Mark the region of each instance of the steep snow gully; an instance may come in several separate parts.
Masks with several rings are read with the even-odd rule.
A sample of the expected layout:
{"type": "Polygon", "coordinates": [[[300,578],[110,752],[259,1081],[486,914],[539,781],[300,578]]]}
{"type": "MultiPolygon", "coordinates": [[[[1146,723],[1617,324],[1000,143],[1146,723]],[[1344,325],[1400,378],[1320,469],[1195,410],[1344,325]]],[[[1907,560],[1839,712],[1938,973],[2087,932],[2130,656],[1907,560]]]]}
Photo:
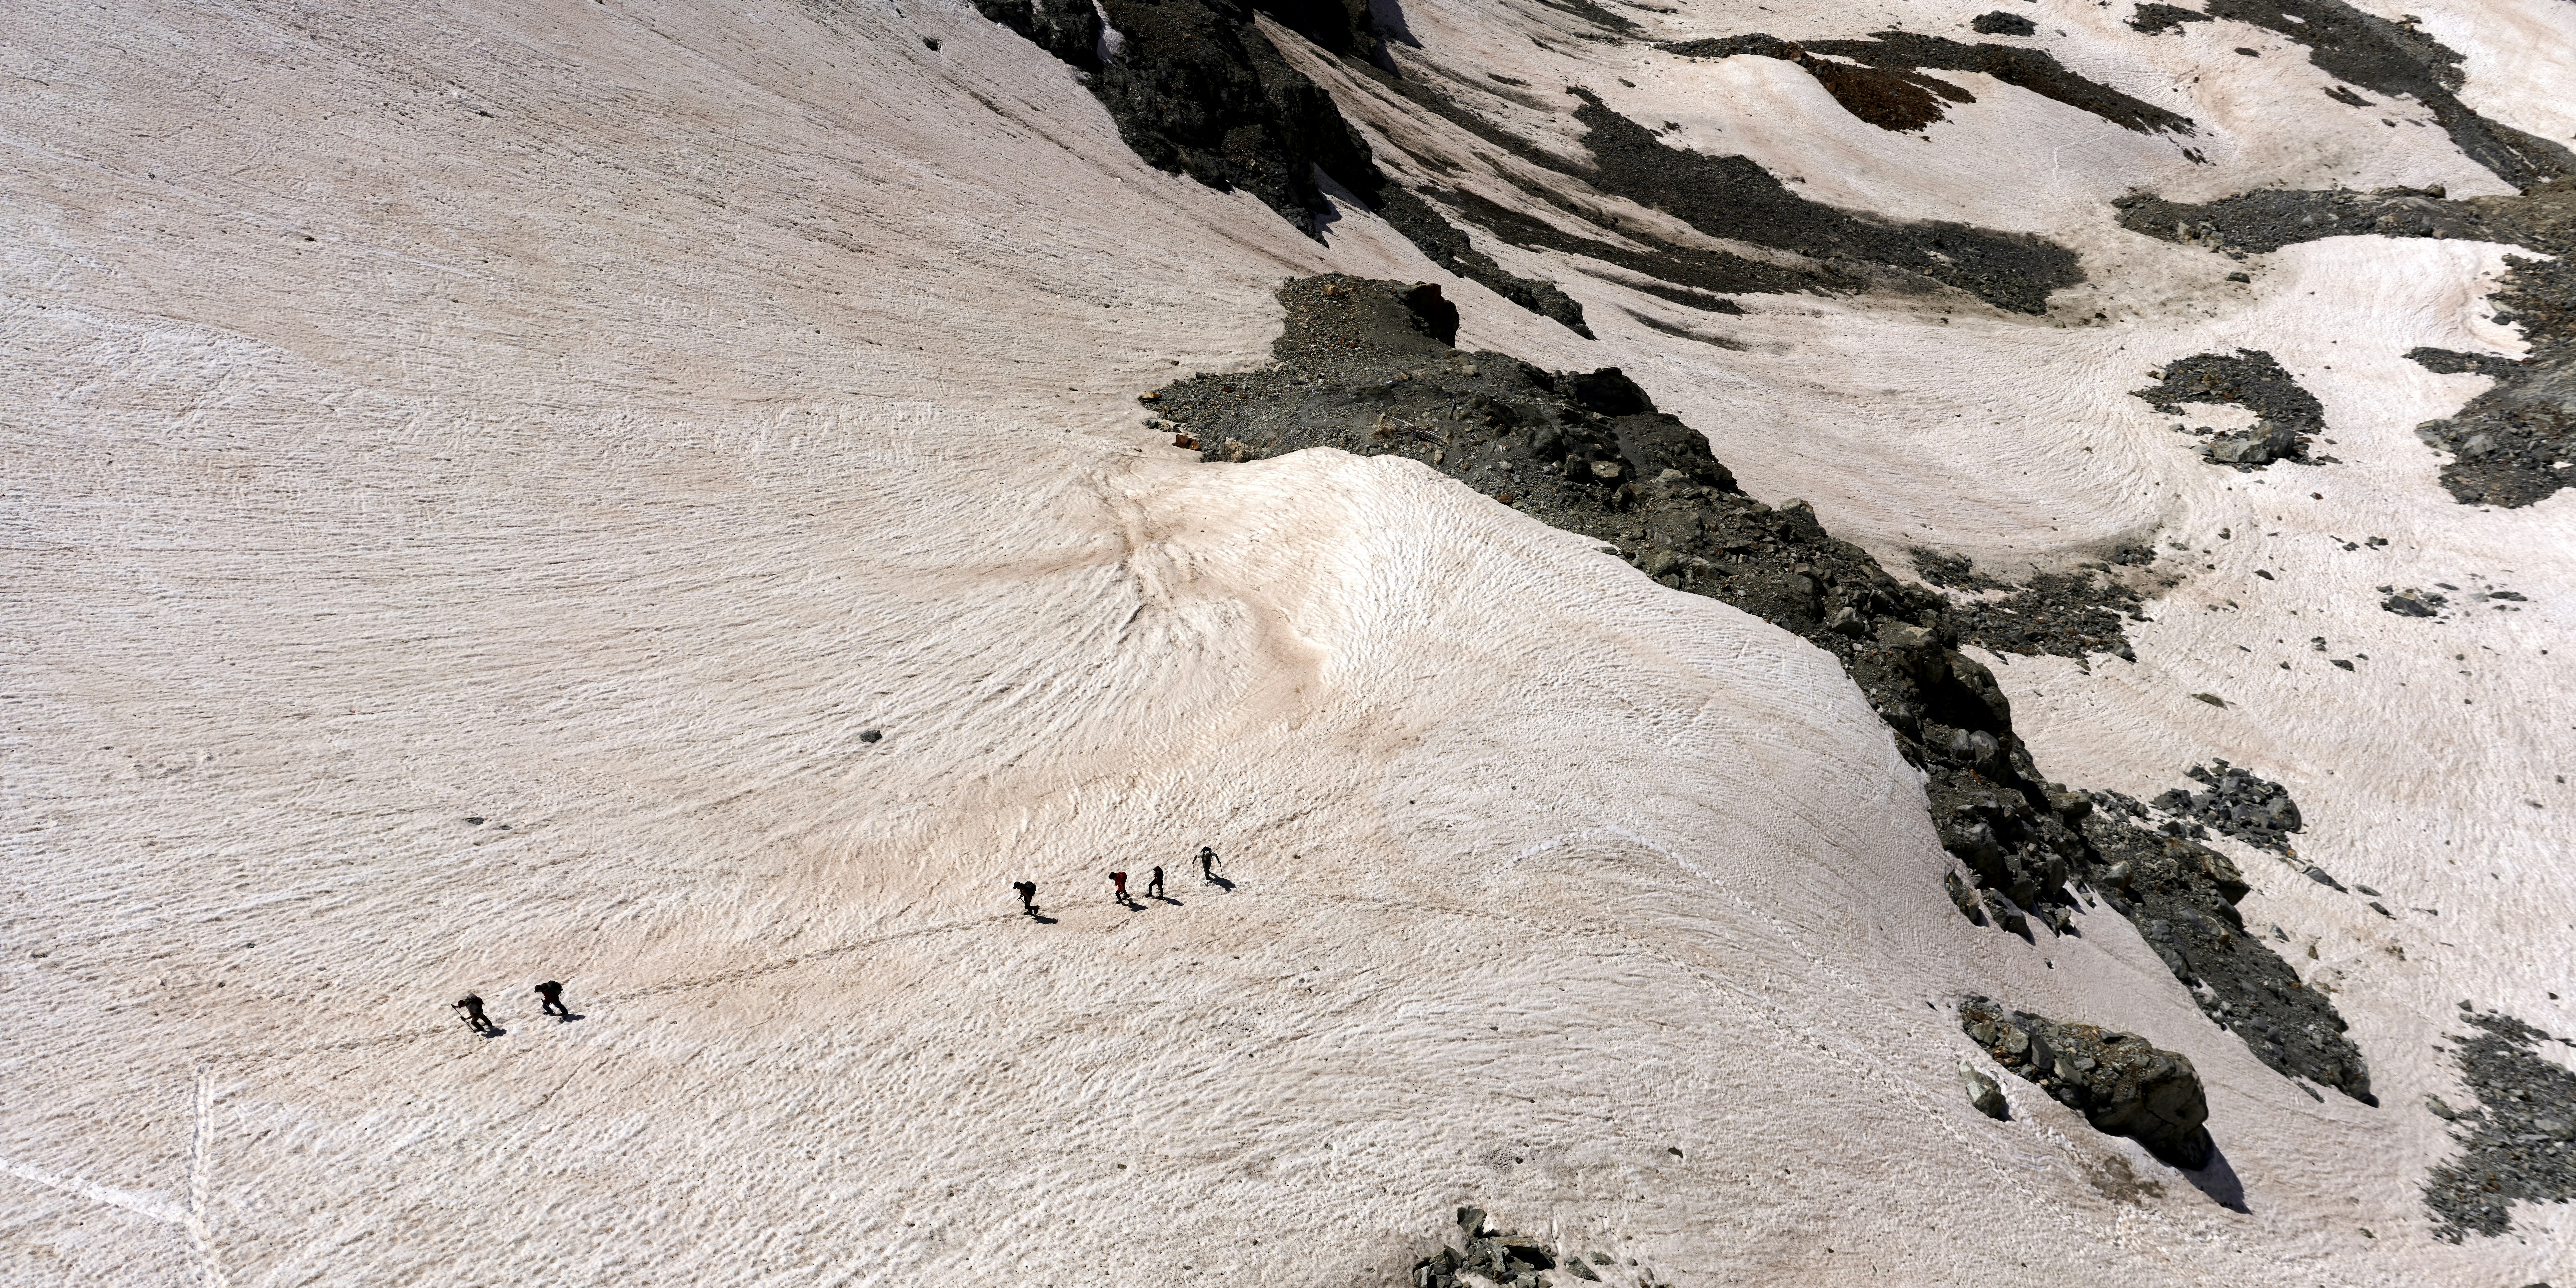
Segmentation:
{"type": "Polygon", "coordinates": [[[0,1282],[896,1284],[2497,1284],[2576,1281],[2576,678],[2576,27],[2565,0],[2379,9],[2342,0],[1757,6],[1745,0],[762,0],[727,8],[606,0],[375,6],[30,3],[0,50],[0,430],[10,450],[7,864],[0,975],[15,1021],[0,1096],[0,1282]]]}

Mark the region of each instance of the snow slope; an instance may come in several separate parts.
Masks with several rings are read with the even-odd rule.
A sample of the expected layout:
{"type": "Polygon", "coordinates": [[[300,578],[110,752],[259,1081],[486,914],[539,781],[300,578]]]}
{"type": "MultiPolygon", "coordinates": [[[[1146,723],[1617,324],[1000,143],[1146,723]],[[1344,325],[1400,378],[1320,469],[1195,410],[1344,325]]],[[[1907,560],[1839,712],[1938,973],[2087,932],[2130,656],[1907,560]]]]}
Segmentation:
{"type": "MultiPolygon", "coordinates": [[[[2479,387],[2389,360],[2413,345],[2511,351],[2476,301],[2501,252],[2460,243],[2315,242],[2239,295],[2178,249],[2120,233],[2096,208],[2139,157],[2075,144],[2062,200],[1970,209],[2124,263],[2135,310],[2096,326],[1787,296],[1726,322],[1746,351],[1697,346],[1626,321],[1634,295],[1561,258],[1491,247],[1591,305],[1594,344],[1448,278],[1359,210],[1318,246],[1257,204],[1142,166],[1070,71],[965,7],[460,1],[416,8],[31,2],[0,49],[0,429],[7,443],[7,874],[0,979],[16,1023],[0,1063],[0,1281],[16,1284],[1396,1283],[1459,1203],[1681,1283],[2523,1283],[2576,1271],[2567,1208],[2527,1209],[2512,1239],[2435,1242],[2414,1187],[2448,1145],[2417,1105],[2454,997],[2563,1029],[2569,937],[2563,669],[2571,498],[2492,513],[2448,503],[2411,428],[2479,387]],[[2054,776],[2144,794],[2214,753],[2292,781],[2327,866],[2442,916],[2383,923],[2247,857],[2263,914],[2319,942],[2389,1108],[2310,1099],[2211,1026],[2123,920],[2031,947],[1958,918],[1916,778],[1830,657],[1402,463],[1327,455],[1205,466],[1141,428],[1132,395],[1182,372],[1257,364],[1277,326],[1276,280],[1324,269],[1444,282],[1474,344],[1561,366],[1625,365],[1765,497],[1808,496],[1828,525],[1888,557],[1910,542],[2047,563],[2149,529],[2217,552],[2141,634],[2139,667],[1998,666],[2054,776]],[[2009,1078],[2018,1122],[1990,1123],[1958,1094],[1960,992],[2140,1032],[2198,1064],[2243,1214],[2009,1078]],[[2327,402],[2348,468],[2245,476],[2209,469],[2125,391],[2170,356],[2261,339],[2327,402]],[[2410,636],[2363,592],[2387,574],[2315,535],[2365,525],[2418,567],[2511,575],[2529,610],[2410,636]],[[2231,646],[2322,631],[2387,665],[2255,685],[2231,646]],[[1175,901],[1116,907],[1103,874],[1160,864],[1175,901]],[[471,988],[508,1034],[476,1041],[445,1008],[471,988]],[[562,978],[580,1022],[541,1023],[525,988],[562,978]],[[2426,678],[2471,643],[2496,651],[2472,677],[2426,678]],[[1026,877],[1054,922],[1019,918],[1006,883],[1026,877]],[[2238,590],[2261,565],[2306,599],[2238,590]],[[1207,843],[1231,889],[1188,873],[1207,843]]],[[[1952,218],[1992,177],[1894,178],[1869,149],[1983,153],[1977,130],[2101,132],[1998,91],[1928,146],[1852,125],[1812,195],[1952,218]]],[[[1620,109],[1777,122],[1823,111],[1791,70],[1578,49],[1547,69],[1616,91],[1611,57],[1664,69],[1620,109]]],[[[1427,49],[1514,48],[1539,10],[1432,3],[1406,9],[1427,49]]],[[[2414,137],[2351,184],[2476,175],[2414,137]]],[[[2250,142],[2212,194],[2295,169],[2250,142]]]]}

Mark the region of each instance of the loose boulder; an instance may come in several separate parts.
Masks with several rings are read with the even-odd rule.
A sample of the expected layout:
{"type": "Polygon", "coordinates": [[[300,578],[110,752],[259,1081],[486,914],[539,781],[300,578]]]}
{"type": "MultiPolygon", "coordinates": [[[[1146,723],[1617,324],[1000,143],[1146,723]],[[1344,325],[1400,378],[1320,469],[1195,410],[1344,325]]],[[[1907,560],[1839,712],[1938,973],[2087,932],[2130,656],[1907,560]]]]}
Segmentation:
{"type": "Polygon", "coordinates": [[[1972,995],[1960,1004],[1961,1028],[2000,1064],[2083,1116],[2097,1130],[2134,1139],[2163,1161],[2191,1171],[2206,1166],[2215,1147],[2205,1127],[2208,1112],[2204,1091],[2187,1056],[2155,1048],[2141,1037],[2080,1023],[2062,1023],[2024,1012],[2008,1012],[1989,999],[1972,995]]]}
{"type": "Polygon", "coordinates": [[[2008,1120],[2009,1114],[2008,1104],[1998,1083],[1991,1077],[1963,1060],[1960,1069],[1965,1089],[1972,1106],[1988,1117],[2000,1121],[2008,1120]]]}

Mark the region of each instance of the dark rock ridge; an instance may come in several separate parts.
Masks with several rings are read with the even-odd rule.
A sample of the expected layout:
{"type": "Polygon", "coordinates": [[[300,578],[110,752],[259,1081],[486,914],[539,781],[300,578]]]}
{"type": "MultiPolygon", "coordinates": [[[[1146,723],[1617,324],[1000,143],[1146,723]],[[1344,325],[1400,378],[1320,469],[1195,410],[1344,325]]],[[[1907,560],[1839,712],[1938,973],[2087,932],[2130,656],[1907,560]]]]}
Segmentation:
{"type": "Polygon", "coordinates": [[[2148,34],[2156,34],[2178,28],[2186,23],[2214,21],[2209,15],[2163,3],[2143,3],[2136,6],[2127,24],[2134,30],[2148,34]]]}
{"type": "Polygon", "coordinates": [[[2423,1189],[2426,1201],[2438,1220],[2436,1235],[2456,1243],[2468,1234],[2499,1236],[2512,1228],[2510,1206],[2515,1201],[2563,1203],[2576,1198],[2576,1073],[2535,1053],[2537,1043],[2555,1040],[2576,1046],[2504,1014],[2474,1014],[2463,1001],[2461,1020],[2479,1031],[2457,1042],[2453,1055],[2478,1107],[2457,1111],[2437,1097],[2427,1101],[2427,1110],[2455,1124],[2452,1139],[2463,1148],[2460,1157],[2433,1168],[2423,1189]]]}
{"type": "Polygon", "coordinates": [[[1370,70],[1379,45],[1365,0],[1268,0],[1248,5],[1229,0],[1100,0],[1122,45],[1105,65],[1095,52],[1104,30],[1089,0],[975,0],[979,11],[1069,64],[1096,73],[1085,80],[1137,155],[1159,169],[1187,175],[1221,192],[1243,188],[1311,236],[1319,236],[1329,204],[1312,176],[1319,171],[1369,205],[1441,267],[1590,338],[1580,306],[1553,283],[1507,273],[1434,209],[1386,178],[1367,144],[1343,119],[1327,91],[1290,65],[1252,19],[1265,13],[1332,53],[1370,70]]]}
{"type": "MultiPolygon", "coordinates": [[[[1559,186],[1514,176],[1513,183],[1580,223],[1617,232],[1621,243],[1582,235],[1468,192],[1424,185],[1422,194],[1512,245],[1587,257],[1649,279],[1631,287],[1711,311],[1740,311],[1727,294],[1812,292],[1846,294],[1875,289],[1920,293],[1939,281],[2013,312],[2042,313],[2051,292],[2085,280],[2075,253],[2044,239],[1950,223],[1901,223],[1846,211],[1801,197],[1753,161],[1665,145],[1654,132],[1616,113],[1585,89],[1570,87],[1590,164],[1551,154],[1475,113],[1425,79],[1397,78],[1376,67],[1352,65],[1387,95],[1448,121],[1497,151],[1569,182],[1559,186]],[[1604,209],[1599,196],[1624,197],[1675,216],[1707,235],[1789,252],[1806,262],[1777,263],[1726,252],[1667,244],[1604,209]]],[[[1413,154],[1424,170],[1444,174],[1458,172],[1462,158],[1413,154]]],[[[1502,94],[1519,108],[1545,107],[1527,94],[1502,94]]]]}
{"type": "Polygon", "coordinates": [[[2121,226],[2164,240],[2237,255],[2272,252],[2289,245],[2330,237],[2355,235],[2512,241],[2515,233],[2478,204],[2447,201],[2439,187],[2423,189],[2398,188],[2368,192],[2351,191],[2259,190],[2200,204],[2170,202],[2150,194],[2131,194],[2112,201],[2121,226]]]}
{"type": "Polygon", "coordinates": [[[2458,502],[2516,507],[2542,500],[2576,480],[2576,180],[2536,183],[2521,197],[2447,201],[2439,189],[2396,189],[2370,193],[2277,191],[2248,193],[2195,207],[2140,194],[2118,200],[2124,227],[2169,241],[2201,245],[2238,257],[2317,238],[2357,234],[2438,238],[2459,237],[2518,244],[2556,257],[2545,260],[2512,255],[2494,299],[2497,320],[2519,326],[2531,352],[2520,362],[2420,349],[2409,355],[2435,371],[2475,371],[2497,381],[2453,416],[2417,427],[2426,444],[2452,457],[2439,476],[2458,502]]]}
{"type": "Polygon", "coordinates": [[[2251,888],[2227,857],[2186,837],[2148,831],[2137,802],[2098,792],[2093,798],[2112,807],[2096,811],[2083,825],[2093,860],[2086,877],[2102,900],[2137,926],[2145,942],[2189,990],[2204,1014],[2215,1024],[2238,1035],[2257,1058],[2277,1072],[2337,1089],[2361,1103],[2375,1105],[2366,1062],[2346,1033],[2346,1025],[2325,994],[2306,985],[2281,957],[2247,930],[2235,905],[2251,888]]]}
{"type": "Polygon", "coordinates": [[[2214,435],[2203,451],[2209,461],[2250,472],[2280,460],[2306,462],[2308,442],[2325,428],[2322,407],[2267,351],[2238,349],[2234,355],[2202,354],[2165,364],[2153,386],[2131,393],[2162,411],[2180,415],[2185,404],[2206,403],[2243,406],[2258,415],[2258,425],[2246,430],[2214,435]]]}
{"type": "Polygon", "coordinates": [[[1895,224],[1848,212],[1798,196],[1759,165],[1741,156],[1712,156],[1666,145],[1652,132],[1607,107],[1595,94],[1577,88],[1567,91],[1581,101],[1574,115],[1587,131],[1583,141],[1594,162],[1594,172],[1586,177],[1594,188],[1670,214],[1704,234],[1792,252],[1820,260],[1857,259],[1937,280],[2011,312],[2044,313],[2050,293],[2085,280],[2075,252],[2033,235],[1996,232],[1950,222],[1895,224]]]}
{"type": "Polygon", "coordinates": [[[2010,706],[1987,668],[1959,652],[1960,616],[1938,592],[1897,581],[1861,549],[1831,537],[1803,501],[1772,507],[1744,494],[1698,432],[1665,412],[1619,370],[1551,374],[1502,354],[1451,349],[1454,319],[1435,289],[1337,276],[1288,281],[1279,292],[1288,317],[1271,366],[1256,372],[1193,376],[1154,393],[1158,420],[1209,461],[1249,461],[1316,447],[1408,458],[1558,528],[1592,537],[1662,585],[1719,599],[1789,630],[1834,655],[1892,730],[1901,753],[1924,771],[1933,824],[1962,869],[1951,874],[1951,894],[1969,919],[2033,937],[2032,919],[2073,934],[2077,877],[2101,889],[2104,871],[2129,858],[2139,893],[2112,897],[2113,908],[2180,927],[2158,951],[2222,1025],[2259,1017],[2248,1046],[2275,1069],[2367,1096],[2367,1075],[2326,998],[2301,988],[2286,963],[2245,935],[2232,903],[2246,892],[2220,855],[2094,815],[2093,799],[2044,780],[2012,728],[2010,706]]]}
{"type": "Polygon", "coordinates": [[[2289,836],[2304,829],[2302,817],[2285,786],[2233,767],[2224,759],[2214,759],[2214,768],[2197,764],[2185,775],[2209,788],[2197,794],[2176,787],[2156,797],[2153,807],[2172,816],[2194,819],[2226,835],[2287,856],[2295,853],[2289,836]]]}
{"type": "Polygon", "coordinates": [[[1980,15],[1970,22],[1971,29],[1980,34],[1997,34],[2027,37],[2036,35],[2036,25],[2029,18],[1999,10],[1980,15]]]}
{"type": "MultiPolygon", "coordinates": [[[[1931,94],[1956,102],[1975,102],[1967,90],[1921,73],[1927,69],[1983,74],[2139,133],[2194,134],[2191,119],[2071,73],[2041,49],[1985,43],[1970,44],[1900,31],[1879,31],[1867,39],[1787,41],[1759,33],[1681,42],[1661,46],[1667,52],[1693,59],[1753,55],[1796,61],[1814,73],[1819,57],[1844,59],[1887,75],[1898,76],[1924,94],[1934,120],[1940,117],[1938,106],[1927,101],[1931,94]]],[[[1856,116],[1872,121],[1867,100],[1856,106],[1828,81],[1825,87],[1856,116]]],[[[1881,81],[1861,80],[1871,93],[1892,95],[1898,92],[1881,81]]]]}
{"type": "MultiPolygon", "coordinates": [[[[2461,55],[2434,40],[2411,21],[2391,22],[2336,0],[2209,0],[2204,14],[2166,4],[2141,5],[2129,24],[2140,31],[2162,31],[2188,21],[2225,19],[2264,29],[2308,48],[2310,63],[2344,83],[2388,97],[2410,96],[2422,105],[2468,156],[2517,188],[2576,167],[2576,160],[2561,146],[2486,119],[2464,104],[2455,92],[2464,82],[2461,55]]],[[[2375,106],[2346,91],[2338,99],[2358,107],[2375,106]]]]}
{"type": "Polygon", "coordinates": [[[2040,1087],[2055,1100],[2082,1114],[2096,1130],[2137,1140],[2159,1159],[2186,1170],[2199,1170],[2207,1164],[2215,1147],[2205,1126],[2208,1114],[2204,1090],[2188,1057],[2154,1047],[2141,1037],[2088,1024],[2056,1022],[2027,1012],[2008,1012],[1985,997],[1969,996],[1959,1006],[1962,1030],[2006,1069],[2040,1087]]]}
{"type": "Polygon", "coordinates": [[[1476,282],[1523,309],[1558,322],[1587,339],[1595,338],[1585,320],[1582,307],[1552,281],[1518,277],[1502,269],[1491,257],[1474,248],[1468,236],[1415,194],[1390,181],[1378,213],[1419,248],[1434,264],[1464,279],[1476,282]]]}
{"type": "Polygon", "coordinates": [[[1415,1262],[1409,1279],[1414,1288],[1475,1288],[1476,1281],[1515,1288],[1542,1288],[1552,1282],[1543,1272],[1553,1272],[1574,1280],[1660,1288],[1652,1268],[1638,1269],[1633,1260],[1623,1265],[1606,1253],[1559,1250],[1543,1239],[1495,1230],[1481,1207],[1457,1208],[1455,1226],[1435,1251],[1415,1262]]]}

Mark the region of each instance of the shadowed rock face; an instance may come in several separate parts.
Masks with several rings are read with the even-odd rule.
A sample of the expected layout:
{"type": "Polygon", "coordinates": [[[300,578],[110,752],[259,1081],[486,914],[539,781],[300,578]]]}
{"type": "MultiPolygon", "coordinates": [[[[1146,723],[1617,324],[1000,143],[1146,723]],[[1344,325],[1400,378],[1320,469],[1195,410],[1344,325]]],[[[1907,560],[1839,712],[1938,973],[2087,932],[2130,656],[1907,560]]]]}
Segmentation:
{"type": "Polygon", "coordinates": [[[1101,66],[1097,51],[1103,33],[1098,11],[1089,0],[973,0],[977,11],[987,18],[1008,27],[1065,63],[1094,72],[1101,66]]]}
{"type": "Polygon", "coordinates": [[[1121,51],[1102,68],[1092,85],[1141,159],[1161,169],[1184,173],[1222,192],[1239,186],[1311,233],[1328,210],[1309,170],[1318,169],[1365,200],[1375,199],[1384,182],[1365,143],[1347,127],[1325,90],[1290,66],[1252,21],[1253,10],[1223,0],[1103,0],[1111,24],[1122,36],[1121,51]]]}
{"type": "Polygon", "coordinates": [[[2056,1022],[2027,1012],[2009,1012],[1984,997],[1970,996],[1959,1007],[1962,1029],[2004,1068],[2033,1083],[2062,1104],[2083,1114],[2097,1130],[2134,1139],[2168,1164],[2194,1171],[2208,1164],[2214,1147],[2205,1125],[2208,1113],[2204,1091],[2188,1057],[2156,1048],[2141,1037],[2088,1024],[2056,1022]]]}
{"type": "Polygon", "coordinates": [[[1932,820],[1946,849],[1961,862],[1948,887],[1963,916],[2025,936],[2074,933],[2083,903],[2069,882],[2089,883],[2140,928],[2214,1021],[2237,1032],[2269,1067],[2369,1098],[2367,1072],[2331,1004],[2244,930],[2233,905],[2248,890],[2216,852],[2095,813],[2093,798],[2045,780],[2013,729],[2010,705],[1987,668],[1958,651],[1961,617],[1939,593],[1892,579],[1864,550],[1830,536],[1804,501],[1772,507],[1744,494],[1697,430],[1656,408],[1646,393],[1616,369],[1552,374],[1500,353],[1456,351],[1445,340],[1456,320],[1434,289],[1334,275],[1285,283],[1286,327],[1265,370],[1190,378],[1158,390],[1151,402],[1178,440],[1211,461],[1249,461],[1315,447],[1408,458],[1558,528],[1594,537],[1662,586],[1716,598],[1792,632],[1834,655],[1891,729],[1900,752],[1923,770],[1932,820]]]}

